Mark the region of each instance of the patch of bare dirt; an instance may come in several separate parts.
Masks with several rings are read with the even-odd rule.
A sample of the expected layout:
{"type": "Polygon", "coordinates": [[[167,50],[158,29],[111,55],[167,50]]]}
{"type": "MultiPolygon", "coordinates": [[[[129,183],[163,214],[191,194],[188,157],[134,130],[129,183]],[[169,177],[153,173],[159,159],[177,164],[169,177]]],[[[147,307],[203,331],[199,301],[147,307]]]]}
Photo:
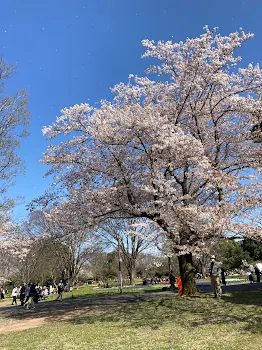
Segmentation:
{"type": "MultiPolygon", "coordinates": [[[[27,314],[27,318],[31,313],[30,317],[23,320],[7,320],[0,324],[0,334],[6,334],[14,332],[17,332],[33,328],[36,328],[54,322],[61,321],[65,321],[75,316],[78,316],[84,314],[89,311],[90,311],[90,307],[84,307],[84,308],[71,311],[64,314],[63,315],[59,314],[59,316],[55,315],[46,317],[38,317],[36,309],[25,310],[23,311],[27,314]],[[33,316],[36,312],[35,317],[33,316]]],[[[98,307],[96,306],[91,308],[93,309],[98,307]]]]}
{"type": "Polygon", "coordinates": [[[38,318],[34,319],[29,319],[25,321],[15,321],[1,325],[0,326],[0,334],[9,334],[7,333],[22,331],[27,329],[34,328],[41,326],[47,323],[47,322],[46,318],[38,318]]]}

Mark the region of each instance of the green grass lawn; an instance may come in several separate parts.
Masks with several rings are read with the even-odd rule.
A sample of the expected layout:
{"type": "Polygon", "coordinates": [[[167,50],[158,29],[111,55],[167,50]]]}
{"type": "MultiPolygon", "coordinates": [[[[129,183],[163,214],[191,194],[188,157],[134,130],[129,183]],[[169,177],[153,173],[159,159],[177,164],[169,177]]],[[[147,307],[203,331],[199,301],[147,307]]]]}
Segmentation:
{"type": "MultiPolygon", "coordinates": [[[[63,300],[74,298],[86,298],[99,296],[112,295],[114,294],[117,295],[121,294],[117,288],[98,288],[92,285],[86,286],[81,286],[77,289],[75,289],[71,292],[63,292],[63,300]]],[[[141,293],[145,292],[146,293],[157,292],[161,291],[164,286],[162,285],[155,285],[151,287],[139,288],[123,288],[123,294],[136,293],[141,293]]],[[[0,306],[5,305],[11,304],[12,300],[11,293],[6,295],[4,300],[0,302],[0,306]]],[[[51,294],[45,302],[49,301],[53,301],[57,296],[56,292],[55,294],[51,294]]],[[[18,305],[21,302],[18,300],[18,305]]]]}
{"type": "MultiPolygon", "coordinates": [[[[78,289],[75,289],[74,288],[72,292],[64,292],[63,295],[63,299],[69,299],[73,297],[74,298],[81,298],[111,295],[115,294],[116,295],[120,294],[119,290],[116,288],[98,288],[94,286],[82,286],[78,289]]],[[[162,290],[163,286],[164,285],[155,285],[151,287],[139,288],[123,288],[123,294],[135,293],[152,292],[158,292],[162,290]]],[[[54,294],[50,296],[48,300],[54,300],[57,296],[57,294],[54,294]]]]}
{"type": "Polygon", "coordinates": [[[183,350],[214,349],[242,350],[249,349],[256,350],[261,349],[262,339],[262,291],[245,293],[245,292],[224,295],[222,299],[218,300],[206,295],[194,298],[178,297],[118,306],[92,309],[70,319],[50,324],[21,332],[12,333],[7,335],[0,335],[1,350],[24,349],[29,350],[38,348],[47,349],[109,349],[116,350],[139,349],[143,350],[154,349],[179,349],[183,350]]]}

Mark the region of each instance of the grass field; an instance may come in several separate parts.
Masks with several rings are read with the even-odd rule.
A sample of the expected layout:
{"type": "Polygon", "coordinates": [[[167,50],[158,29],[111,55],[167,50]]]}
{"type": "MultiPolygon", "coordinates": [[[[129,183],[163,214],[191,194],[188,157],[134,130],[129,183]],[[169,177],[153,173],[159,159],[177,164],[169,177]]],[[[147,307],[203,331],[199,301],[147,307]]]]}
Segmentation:
{"type": "Polygon", "coordinates": [[[154,349],[172,349],[188,350],[209,349],[220,350],[249,349],[256,350],[261,349],[262,339],[262,291],[257,292],[239,293],[224,295],[222,299],[218,300],[206,295],[194,298],[178,297],[118,306],[104,307],[95,308],[67,320],[54,323],[21,332],[17,332],[6,335],[0,335],[1,350],[24,349],[29,350],[38,348],[47,349],[112,349],[116,350],[139,349],[143,350],[154,349]]]}
{"type": "MultiPolygon", "coordinates": [[[[120,293],[118,289],[116,288],[97,288],[93,286],[83,286],[78,289],[73,289],[73,291],[71,292],[64,292],[63,294],[63,298],[64,300],[74,298],[84,298],[89,297],[87,298],[93,297],[111,295],[119,295],[120,293]]],[[[125,288],[123,289],[122,294],[136,293],[143,293],[143,292],[147,293],[158,292],[162,290],[163,286],[164,285],[154,285],[156,286],[141,288],[125,288]]],[[[49,296],[48,301],[50,301],[54,300],[57,296],[57,294],[52,294],[54,295],[49,296]]]]}
{"type": "MultiPolygon", "coordinates": [[[[81,298],[102,296],[115,294],[116,295],[120,294],[119,290],[116,288],[96,288],[98,287],[91,285],[87,285],[89,286],[82,286],[78,289],[73,289],[73,291],[71,292],[64,292],[63,294],[63,298],[64,300],[74,298],[81,298]]],[[[164,285],[155,285],[151,287],[139,288],[124,288],[122,293],[125,294],[133,293],[154,292],[158,292],[162,290],[163,286],[164,285]]],[[[0,301],[0,306],[3,305],[7,305],[11,303],[12,302],[11,293],[10,293],[5,296],[5,300],[4,301],[0,301]]],[[[53,301],[57,296],[56,292],[55,294],[50,295],[48,299],[45,301],[53,301]]],[[[18,304],[20,304],[19,300],[18,299],[18,304]]]]}

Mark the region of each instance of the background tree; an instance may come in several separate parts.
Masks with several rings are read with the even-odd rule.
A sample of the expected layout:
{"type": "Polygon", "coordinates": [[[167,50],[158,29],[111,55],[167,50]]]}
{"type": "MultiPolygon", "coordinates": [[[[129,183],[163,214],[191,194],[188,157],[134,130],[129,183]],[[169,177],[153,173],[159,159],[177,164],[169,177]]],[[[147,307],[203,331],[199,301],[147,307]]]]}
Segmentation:
{"type": "MultiPolygon", "coordinates": [[[[138,258],[137,261],[137,275],[143,278],[143,277],[152,278],[156,277],[159,278],[169,278],[169,265],[167,257],[164,255],[158,255],[150,253],[141,253],[138,258]]],[[[179,272],[178,262],[176,257],[172,257],[174,258],[171,258],[171,270],[172,268],[176,276],[179,272]]]]}
{"type": "MultiPolygon", "coordinates": [[[[249,126],[257,123],[262,111],[262,74],[259,66],[237,67],[241,58],[234,53],[246,41],[251,38],[252,34],[233,33],[223,37],[207,28],[200,37],[177,43],[143,40],[146,50],[144,56],[159,60],[160,64],[149,67],[148,73],[160,75],[157,81],[136,77],[126,85],[121,83],[113,89],[116,96],[112,103],[103,101],[100,108],[93,108],[86,103],[62,110],[62,114],[53,125],[43,129],[48,139],[72,133],[73,137],[56,145],[50,146],[42,161],[53,166],[48,173],[56,175],[56,184],[60,185],[61,196],[67,195],[67,200],[53,210],[61,225],[78,225],[84,227],[97,225],[99,221],[117,214],[128,217],[143,217],[158,223],[172,244],[172,250],[178,256],[184,294],[190,295],[196,293],[193,254],[199,254],[210,238],[221,237],[224,233],[242,228],[247,235],[254,234],[254,227],[242,219],[248,211],[261,206],[261,144],[253,142],[249,126]]],[[[261,230],[256,230],[257,237],[261,237],[261,230]]]]}
{"type": "Polygon", "coordinates": [[[116,250],[110,252],[102,251],[101,250],[99,254],[91,254],[89,260],[89,267],[94,279],[97,281],[102,281],[105,283],[111,282],[113,280],[117,279],[118,265],[118,254],[116,250]]]}
{"type": "Polygon", "coordinates": [[[218,259],[224,263],[222,264],[226,267],[225,268],[230,270],[239,269],[242,265],[242,261],[245,260],[250,261],[250,257],[247,251],[244,251],[243,247],[241,243],[232,239],[227,239],[220,242],[220,255],[218,251],[218,259]]]}
{"type": "Polygon", "coordinates": [[[28,221],[24,223],[24,228],[30,236],[44,238],[48,239],[48,242],[52,242],[57,245],[66,248],[61,251],[64,254],[62,259],[64,268],[62,277],[68,280],[68,282],[73,283],[77,280],[78,275],[81,270],[88,261],[91,254],[94,254],[102,248],[102,244],[98,237],[95,237],[92,231],[86,229],[82,230],[80,228],[66,227],[57,224],[55,220],[50,213],[38,210],[30,213],[28,221]]]}
{"type": "Polygon", "coordinates": [[[20,264],[16,274],[12,275],[16,280],[22,282],[30,282],[39,283],[42,285],[48,281],[57,282],[60,280],[67,266],[68,262],[68,248],[64,245],[59,242],[53,240],[49,238],[43,237],[45,238],[38,238],[32,243],[28,252],[20,264]]]}
{"type": "Polygon", "coordinates": [[[5,221],[2,220],[0,226],[0,232],[1,236],[0,241],[0,276],[10,279],[19,269],[29,251],[32,241],[29,237],[22,232],[20,225],[13,223],[8,217],[5,212],[5,221]]]}
{"type": "Polygon", "coordinates": [[[97,234],[104,239],[105,243],[110,245],[117,250],[118,244],[120,245],[121,257],[128,273],[129,281],[131,286],[134,282],[136,271],[136,262],[138,257],[140,253],[154,244],[157,238],[157,233],[153,226],[145,223],[142,220],[126,218],[113,218],[115,219],[106,220],[106,222],[102,224],[97,234]]]}
{"type": "Polygon", "coordinates": [[[101,251],[102,243],[92,235],[92,232],[83,230],[84,231],[79,231],[71,229],[69,232],[66,228],[63,235],[56,239],[67,247],[68,252],[67,265],[67,273],[66,277],[70,283],[74,283],[76,281],[81,270],[89,261],[91,256],[101,251]]]}
{"type": "Polygon", "coordinates": [[[5,93],[5,81],[13,75],[14,67],[10,66],[4,58],[0,56],[0,217],[14,205],[14,201],[4,197],[8,187],[14,184],[15,176],[21,173],[23,169],[22,162],[17,153],[17,149],[19,148],[21,138],[23,138],[28,135],[26,127],[29,123],[29,114],[26,109],[27,103],[27,94],[24,89],[19,91],[12,97],[5,93]]]}
{"type": "Polygon", "coordinates": [[[250,257],[253,261],[257,261],[258,260],[262,261],[262,243],[261,241],[257,241],[249,238],[245,238],[241,243],[241,245],[243,249],[250,257]]]}

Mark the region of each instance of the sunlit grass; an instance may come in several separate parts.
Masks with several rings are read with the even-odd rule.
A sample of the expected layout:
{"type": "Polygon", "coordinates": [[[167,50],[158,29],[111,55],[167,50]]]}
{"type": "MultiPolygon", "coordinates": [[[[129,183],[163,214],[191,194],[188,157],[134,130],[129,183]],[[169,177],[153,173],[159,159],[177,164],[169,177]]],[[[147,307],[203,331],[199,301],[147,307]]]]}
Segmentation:
{"type": "MultiPolygon", "coordinates": [[[[114,295],[118,295],[120,294],[119,289],[115,288],[98,288],[95,286],[81,286],[81,287],[77,289],[73,289],[73,291],[71,292],[64,292],[63,294],[63,298],[64,300],[74,298],[79,298],[94,297],[99,296],[114,295]]],[[[154,292],[161,291],[163,287],[163,285],[155,285],[151,287],[139,288],[123,288],[122,294],[137,293],[150,292],[154,292]]],[[[54,300],[57,296],[57,294],[53,294],[49,296],[48,300],[54,300]]]]}
{"type": "Polygon", "coordinates": [[[154,349],[192,349],[196,350],[201,349],[231,349],[253,349],[261,349],[262,339],[262,291],[228,294],[223,296],[222,300],[217,300],[205,295],[194,298],[178,297],[125,305],[101,307],[84,311],[78,316],[73,317],[65,321],[61,321],[25,331],[0,336],[1,348],[9,350],[20,348],[27,349],[43,348],[56,349],[82,349],[86,348],[93,349],[139,349],[143,350],[154,349]]]}

